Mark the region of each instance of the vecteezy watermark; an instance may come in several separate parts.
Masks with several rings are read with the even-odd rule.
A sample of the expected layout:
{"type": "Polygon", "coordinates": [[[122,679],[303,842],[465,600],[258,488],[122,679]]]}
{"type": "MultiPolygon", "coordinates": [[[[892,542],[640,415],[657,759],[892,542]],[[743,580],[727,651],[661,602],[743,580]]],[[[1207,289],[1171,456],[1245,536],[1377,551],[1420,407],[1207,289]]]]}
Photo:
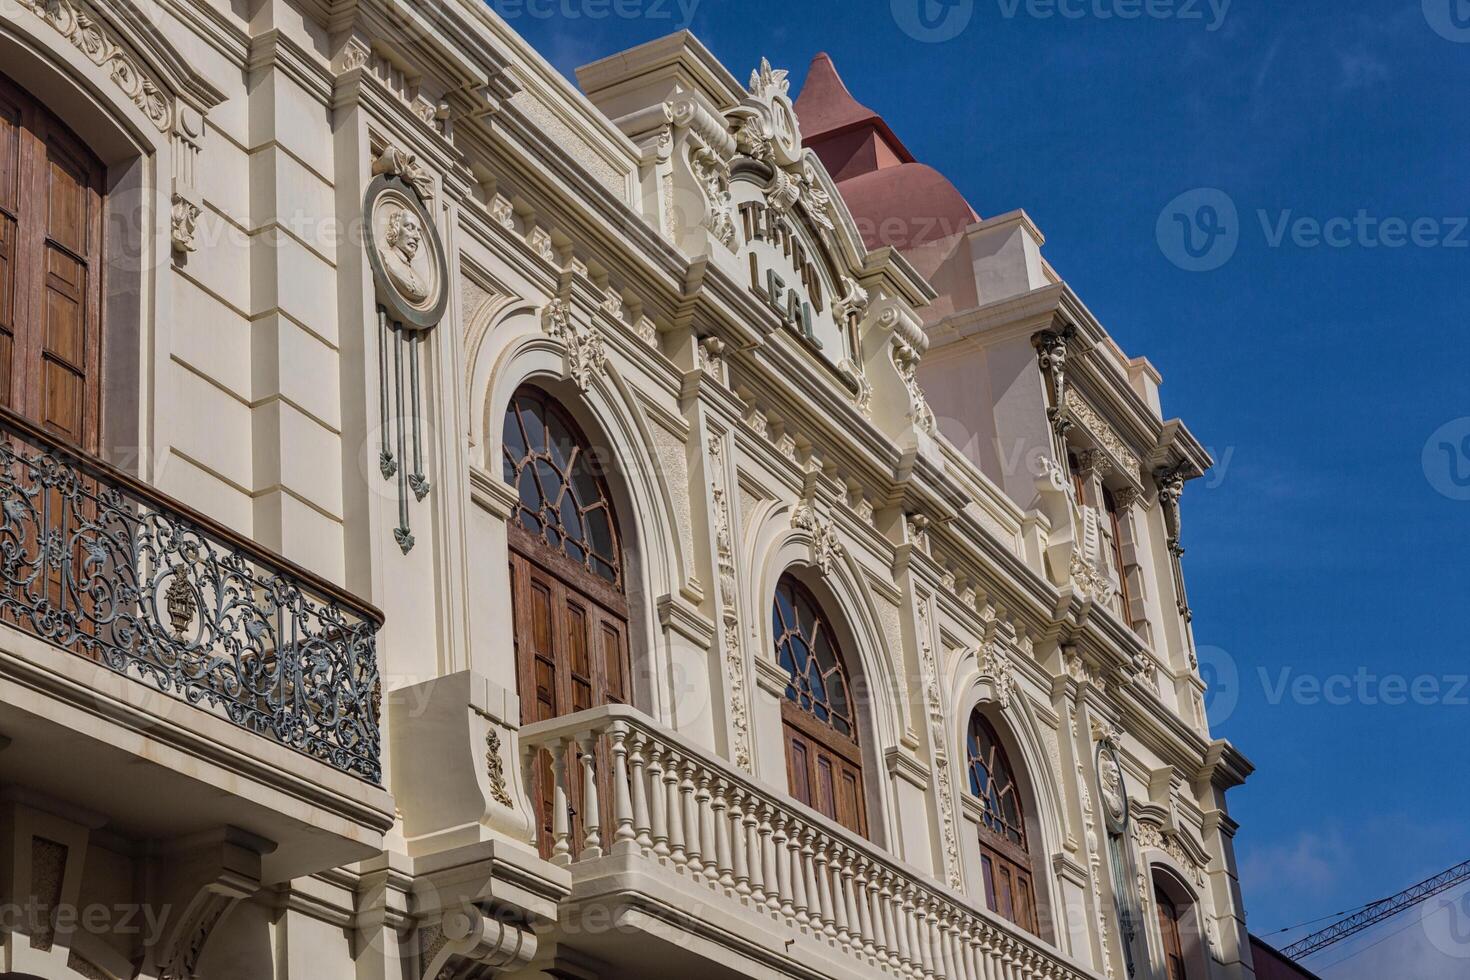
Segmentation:
{"type": "Polygon", "coordinates": [[[1470,0],[1422,0],[1424,16],[1430,27],[1441,36],[1455,43],[1470,43],[1470,0]]]}
{"type": "Polygon", "coordinates": [[[1421,904],[1420,923],[1425,936],[1434,948],[1448,957],[1456,959],[1470,959],[1470,891],[1463,891],[1457,895],[1452,894],[1436,896],[1421,904]]]}
{"type": "Polygon", "coordinates": [[[673,30],[682,30],[691,26],[702,0],[487,0],[493,10],[508,22],[523,17],[541,20],[561,19],[572,21],[598,21],[611,19],[663,21],[668,22],[673,30]]]}
{"type": "Polygon", "coordinates": [[[1217,32],[1224,24],[1234,0],[997,0],[1003,17],[1008,20],[1021,16],[1042,20],[1058,18],[1067,20],[1128,21],[1144,19],[1203,23],[1207,32],[1217,32]]]}
{"type": "Polygon", "coordinates": [[[1430,436],[1424,447],[1422,457],[1423,470],[1431,486],[1444,497],[1459,501],[1470,501],[1470,417],[1463,417],[1447,423],[1430,436]]]}
{"type": "Polygon", "coordinates": [[[899,28],[915,40],[925,43],[943,43],[954,39],[966,30],[974,16],[975,0],[890,0],[891,13],[899,28]]]}
{"type": "Polygon", "coordinates": [[[1156,226],[1156,239],[1165,256],[1179,268],[1194,272],[1212,271],[1225,265],[1234,255],[1240,244],[1241,230],[1237,208],[1232,198],[1222,190],[1214,188],[1197,188],[1177,196],[1161,211],[1156,226]]]}
{"type": "Polygon", "coordinates": [[[1267,703],[1276,707],[1288,701],[1296,705],[1307,707],[1383,706],[1388,707],[1419,706],[1470,707],[1470,674],[1448,675],[1421,674],[1412,677],[1401,674],[1377,674],[1362,666],[1352,674],[1339,673],[1324,677],[1310,674],[1298,674],[1290,666],[1279,668],[1274,674],[1266,667],[1257,668],[1267,703]]]}
{"type": "Polygon", "coordinates": [[[1196,649],[1200,678],[1206,686],[1204,697],[1206,713],[1211,725],[1221,725],[1230,718],[1238,706],[1241,692],[1240,676],[1237,662],[1228,652],[1218,647],[1201,646],[1196,649]]]}
{"type": "MultiPolygon", "coordinates": [[[[1258,209],[1254,214],[1265,246],[1272,249],[1286,248],[1375,249],[1429,248],[1470,249],[1470,217],[1458,216],[1382,217],[1360,208],[1355,214],[1323,217],[1299,214],[1292,209],[1273,211],[1258,209]]],[[[1246,229],[1233,198],[1218,188],[1198,188],[1177,196],[1161,211],[1156,226],[1156,238],[1163,254],[1179,268],[1196,273],[1219,269],[1236,254],[1246,229]]]]}

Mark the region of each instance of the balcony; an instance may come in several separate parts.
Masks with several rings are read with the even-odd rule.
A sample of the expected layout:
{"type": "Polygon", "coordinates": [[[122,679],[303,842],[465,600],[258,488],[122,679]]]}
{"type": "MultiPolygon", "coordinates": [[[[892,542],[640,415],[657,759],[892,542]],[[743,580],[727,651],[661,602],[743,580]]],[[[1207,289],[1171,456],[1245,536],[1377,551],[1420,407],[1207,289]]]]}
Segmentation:
{"type": "Polygon", "coordinates": [[[630,708],[613,705],[528,726],[521,733],[524,772],[534,772],[541,752],[549,753],[554,782],[551,862],[571,868],[573,896],[563,907],[557,942],[619,974],[655,978],[692,976],[893,977],[980,980],[1090,980],[1093,976],[1063,956],[824,817],[734,770],[728,763],[684,741],[630,708]],[[568,805],[575,779],[581,791],[581,840],[572,840],[568,805]],[[609,779],[597,772],[597,757],[608,759],[609,779]],[[597,797],[610,784],[611,802],[597,797]]]}
{"type": "Polygon", "coordinates": [[[137,839],[179,838],[229,825],[266,840],[267,866],[284,875],[319,863],[324,867],[370,853],[392,822],[392,801],[381,788],[380,695],[375,643],[382,615],[350,595],[109,465],[57,441],[21,416],[0,408],[0,680],[0,781],[89,816],[85,821],[137,839]]]}

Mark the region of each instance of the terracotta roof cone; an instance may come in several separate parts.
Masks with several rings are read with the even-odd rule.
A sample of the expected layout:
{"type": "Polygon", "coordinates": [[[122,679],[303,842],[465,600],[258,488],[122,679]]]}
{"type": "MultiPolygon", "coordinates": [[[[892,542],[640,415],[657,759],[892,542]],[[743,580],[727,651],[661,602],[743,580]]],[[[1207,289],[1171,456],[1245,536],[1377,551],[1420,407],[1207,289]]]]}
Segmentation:
{"type": "Polygon", "coordinates": [[[836,182],[869,247],[891,246],[907,251],[953,235],[981,219],[947,177],[917,160],[880,115],[856,100],[845,85],[828,53],[819,53],[813,60],[795,106],[806,145],[814,150],[836,182]]]}

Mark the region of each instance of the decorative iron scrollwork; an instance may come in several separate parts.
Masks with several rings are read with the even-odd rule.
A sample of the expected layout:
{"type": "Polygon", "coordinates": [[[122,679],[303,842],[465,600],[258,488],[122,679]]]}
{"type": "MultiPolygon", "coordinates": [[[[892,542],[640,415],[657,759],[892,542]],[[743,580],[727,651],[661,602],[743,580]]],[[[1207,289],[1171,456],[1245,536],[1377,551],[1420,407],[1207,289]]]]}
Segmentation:
{"type": "Polygon", "coordinates": [[[57,442],[13,412],[0,411],[0,575],[0,621],[229,719],[235,725],[275,739],[343,771],[376,783],[381,779],[380,734],[373,700],[380,681],[376,658],[377,615],[344,599],[334,588],[199,516],[117,471],[57,442]]]}

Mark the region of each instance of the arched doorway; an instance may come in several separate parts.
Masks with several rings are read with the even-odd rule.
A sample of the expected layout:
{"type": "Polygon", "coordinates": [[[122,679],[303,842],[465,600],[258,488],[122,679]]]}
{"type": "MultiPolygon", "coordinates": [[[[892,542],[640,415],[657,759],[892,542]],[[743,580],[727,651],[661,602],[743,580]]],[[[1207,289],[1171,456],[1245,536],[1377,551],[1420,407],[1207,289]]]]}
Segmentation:
{"type": "Polygon", "coordinates": [[[1166,980],[1188,980],[1181,926],[1182,913],[1180,908],[1166,891],[1155,880],[1155,900],[1163,949],[1166,980]]]}
{"type": "Polygon", "coordinates": [[[36,98],[0,74],[0,403],[31,419],[57,437],[93,453],[99,446],[101,335],[101,291],[105,168],[90,150],[36,98]]]}
{"type": "Polygon", "coordinates": [[[837,631],[810,590],[790,573],[781,578],[774,595],[772,617],[776,659],[789,678],[782,705],[783,729],[790,790],[792,797],[864,837],[868,834],[859,715],[850,673],[839,644],[837,631]]]}
{"type": "MultiPolygon", "coordinates": [[[[508,526],[517,676],[524,725],[608,704],[630,702],[629,616],[622,538],[602,467],[606,460],[564,408],[541,388],[526,386],[516,392],[505,413],[503,434],[504,480],[517,488],[519,500],[508,526]]],[[[538,809],[542,855],[551,855],[553,783],[550,758],[544,755],[532,774],[538,809]]],[[[574,851],[584,838],[580,781],[571,779],[572,838],[574,851]]],[[[597,766],[601,779],[609,780],[608,765],[597,766]]],[[[611,792],[599,793],[605,807],[611,804],[611,792]]],[[[602,828],[611,827],[604,814],[602,828]]]]}
{"type": "Polygon", "coordinates": [[[979,801],[981,816],[979,827],[981,868],[986,905],[999,915],[1033,934],[1039,934],[1035,881],[1022,792],[1006,751],[993,725],[977,708],[972,712],[966,737],[967,767],[970,793],[979,801]]]}

